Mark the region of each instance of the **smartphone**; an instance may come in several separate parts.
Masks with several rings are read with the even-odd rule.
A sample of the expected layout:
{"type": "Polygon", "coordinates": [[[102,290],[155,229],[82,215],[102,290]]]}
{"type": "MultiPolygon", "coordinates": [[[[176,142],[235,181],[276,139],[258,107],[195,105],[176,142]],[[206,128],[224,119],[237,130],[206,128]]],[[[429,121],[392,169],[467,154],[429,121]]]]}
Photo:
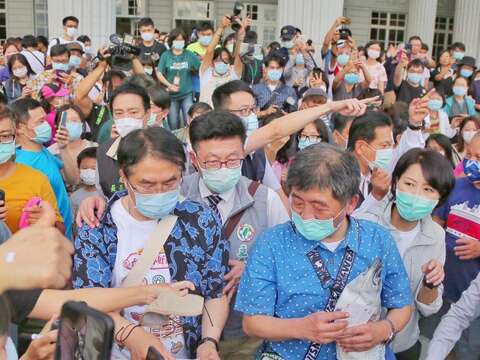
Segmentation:
{"type": "Polygon", "coordinates": [[[5,201],[5,192],[4,190],[0,190],[0,201],[6,202],[5,201]]]}
{"type": "Polygon", "coordinates": [[[153,347],[149,347],[147,355],[146,360],[164,360],[164,357],[153,347]]]}
{"type": "Polygon", "coordinates": [[[67,118],[68,116],[67,111],[64,111],[61,116],[60,125],[61,127],[66,128],[67,118]]]}
{"type": "Polygon", "coordinates": [[[111,317],[90,307],[85,302],[66,302],[62,308],[56,347],[55,360],[109,360],[111,356],[111,350],[113,342],[114,323],[111,317]]]}

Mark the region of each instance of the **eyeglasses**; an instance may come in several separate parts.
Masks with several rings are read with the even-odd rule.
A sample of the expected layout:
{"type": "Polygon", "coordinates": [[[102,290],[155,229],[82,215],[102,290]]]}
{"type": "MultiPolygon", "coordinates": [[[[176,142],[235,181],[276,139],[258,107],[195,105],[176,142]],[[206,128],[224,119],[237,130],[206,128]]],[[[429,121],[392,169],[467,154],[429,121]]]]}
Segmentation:
{"type": "Polygon", "coordinates": [[[182,179],[174,179],[162,184],[148,185],[150,186],[145,187],[138,185],[134,185],[129,181],[126,182],[134,192],[139,194],[146,195],[156,194],[160,193],[169,192],[177,189],[181,180],[182,179]]]}
{"type": "Polygon", "coordinates": [[[254,106],[249,107],[240,109],[233,109],[227,110],[230,112],[235,114],[239,116],[244,116],[244,117],[248,116],[252,113],[256,111],[256,107],[254,106]]]}
{"type": "Polygon", "coordinates": [[[316,142],[320,142],[322,141],[322,137],[318,135],[300,135],[298,140],[303,139],[307,141],[316,142]]]}
{"type": "Polygon", "coordinates": [[[14,134],[10,134],[8,135],[0,135],[0,143],[3,144],[7,144],[11,143],[15,140],[15,136],[14,134]]]}
{"type": "Polygon", "coordinates": [[[242,164],[244,159],[242,158],[240,159],[232,159],[225,161],[211,160],[213,161],[205,161],[201,162],[206,170],[217,170],[223,167],[224,166],[229,169],[234,169],[240,167],[242,164]]]}

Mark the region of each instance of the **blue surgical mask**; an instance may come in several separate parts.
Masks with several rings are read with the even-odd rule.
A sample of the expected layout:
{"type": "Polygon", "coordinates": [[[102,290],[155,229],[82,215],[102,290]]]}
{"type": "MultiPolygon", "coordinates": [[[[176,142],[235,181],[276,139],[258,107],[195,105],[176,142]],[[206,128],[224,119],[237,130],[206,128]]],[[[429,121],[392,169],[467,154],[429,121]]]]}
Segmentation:
{"type": "Polygon", "coordinates": [[[214,170],[202,169],[201,173],[206,186],[214,193],[222,194],[229,191],[235,187],[239,181],[242,175],[241,171],[242,167],[241,166],[232,169],[224,167],[214,170]]]}
{"type": "Polygon", "coordinates": [[[357,73],[346,73],[344,79],[347,84],[354,85],[358,83],[359,81],[359,74],[357,73]]]}
{"type": "Polygon", "coordinates": [[[428,101],[428,108],[433,111],[438,111],[442,108],[443,104],[443,101],[438,99],[432,99],[428,101]]]}
{"type": "Polygon", "coordinates": [[[135,195],[135,206],[142,215],[151,219],[158,220],[163,218],[172,212],[176,206],[178,202],[180,194],[179,189],[177,189],[172,191],[160,193],[150,194],[141,194],[136,192],[132,190],[135,195]]]}
{"type": "Polygon", "coordinates": [[[393,156],[393,151],[392,147],[387,149],[376,149],[375,152],[375,160],[369,164],[369,166],[372,170],[375,168],[379,168],[384,170],[388,169],[391,163],[393,156]]]}
{"type": "Polygon", "coordinates": [[[178,40],[174,40],[172,43],[172,47],[177,50],[183,50],[185,45],[185,41],[181,40],[180,41],[178,40]]]}
{"type": "Polygon", "coordinates": [[[465,54],[464,52],[455,51],[454,53],[453,51],[453,56],[455,60],[459,61],[463,59],[465,54]]]}
{"type": "Polygon", "coordinates": [[[234,48],[234,44],[232,43],[230,43],[226,45],[226,49],[231,53],[229,54],[233,54],[234,48]]]}
{"type": "Polygon", "coordinates": [[[246,129],[246,133],[247,137],[251,135],[254,130],[258,129],[258,120],[257,116],[253,111],[250,115],[241,118],[246,129]]]}
{"type": "Polygon", "coordinates": [[[460,71],[460,75],[465,78],[470,78],[473,73],[473,71],[468,69],[461,69],[460,71]]]}
{"type": "Polygon", "coordinates": [[[452,89],[454,95],[457,96],[465,96],[467,92],[467,89],[465,87],[459,86],[454,86],[452,89]]]}
{"type": "Polygon", "coordinates": [[[34,128],[35,133],[35,137],[32,140],[38,144],[42,144],[46,143],[51,140],[52,134],[52,129],[48,123],[48,122],[44,121],[43,123],[34,128]]]}
{"type": "Polygon", "coordinates": [[[408,221],[418,221],[422,219],[431,214],[434,209],[438,204],[438,200],[432,200],[425,198],[409,193],[403,192],[397,189],[395,201],[397,210],[402,218],[408,221]]]}
{"type": "Polygon", "coordinates": [[[413,84],[417,85],[420,84],[420,83],[423,78],[423,74],[416,73],[410,72],[407,75],[407,80],[413,84]]]}
{"type": "Polygon", "coordinates": [[[263,61],[264,57],[263,54],[259,53],[260,54],[254,54],[254,59],[261,61],[263,61]]]}
{"type": "Polygon", "coordinates": [[[81,62],[81,57],[73,55],[71,55],[69,61],[69,66],[73,68],[78,68],[80,66],[81,62]]]}
{"type": "Polygon", "coordinates": [[[151,127],[155,125],[156,124],[156,120],[157,114],[152,112],[150,115],[149,119],[147,121],[147,127],[151,127]]]}
{"type": "Polygon", "coordinates": [[[304,220],[299,214],[292,210],[292,220],[298,232],[304,237],[308,240],[313,241],[321,241],[333,234],[338,229],[334,225],[334,218],[323,220],[316,219],[304,220]]]}
{"type": "Polygon", "coordinates": [[[199,39],[199,43],[203,46],[207,46],[211,43],[212,39],[212,36],[200,36],[199,39]]]}
{"type": "Polygon", "coordinates": [[[226,74],[229,69],[229,64],[227,64],[222,61],[218,62],[215,62],[214,65],[215,72],[220,75],[222,75],[226,74]]]}
{"type": "Polygon", "coordinates": [[[303,54],[300,53],[296,55],[295,63],[298,65],[303,65],[305,62],[303,54]]]}
{"type": "Polygon", "coordinates": [[[52,62],[52,69],[56,71],[62,71],[67,72],[69,69],[69,64],[67,64],[56,62],[52,62]]]}
{"type": "Polygon", "coordinates": [[[9,143],[0,143],[0,164],[3,164],[9,160],[15,153],[16,145],[15,146],[15,141],[13,141],[9,143]]]}
{"type": "Polygon", "coordinates": [[[322,141],[319,139],[313,140],[309,138],[305,137],[300,137],[299,141],[298,142],[298,146],[299,150],[302,150],[312,145],[314,145],[319,143],[322,141]]]}
{"type": "Polygon", "coordinates": [[[349,61],[350,59],[350,55],[348,54],[341,54],[337,56],[337,60],[338,64],[342,66],[346,65],[349,61]]]}
{"type": "Polygon", "coordinates": [[[283,72],[282,69],[269,69],[267,75],[268,73],[268,76],[269,80],[274,81],[279,81],[281,78],[283,72]]]}
{"type": "Polygon", "coordinates": [[[467,177],[472,183],[480,181],[480,162],[475,160],[464,159],[463,162],[464,172],[467,177]]]}
{"type": "Polygon", "coordinates": [[[66,128],[69,134],[69,138],[72,140],[76,140],[80,139],[83,131],[83,124],[80,122],[71,122],[67,121],[66,126],[66,128]]]}
{"type": "Polygon", "coordinates": [[[290,40],[286,41],[282,41],[283,48],[284,47],[288,49],[290,49],[294,47],[294,43],[293,40],[290,40]]]}

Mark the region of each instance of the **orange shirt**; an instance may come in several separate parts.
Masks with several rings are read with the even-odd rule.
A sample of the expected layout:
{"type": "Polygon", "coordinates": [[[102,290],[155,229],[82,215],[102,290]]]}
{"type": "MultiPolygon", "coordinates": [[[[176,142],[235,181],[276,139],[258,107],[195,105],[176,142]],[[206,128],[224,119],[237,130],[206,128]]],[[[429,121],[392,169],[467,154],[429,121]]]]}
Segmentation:
{"type": "Polygon", "coordinates": [[[39,197],[43,200],[49,202],[55,210],[57,217],[57,221],[63,222],[63,219],[59,213],[55,195],[47,177],[40,172],[28,166],[16,163],[14,172],[9,176],[5,178],[0,178],[0,187],[5,193],[5,201],[7,209],[7,216],[6,223],[10,230],[14,233],[18,231],[20,218],[24,208],[27,202],[34,197],[39,197]]]}

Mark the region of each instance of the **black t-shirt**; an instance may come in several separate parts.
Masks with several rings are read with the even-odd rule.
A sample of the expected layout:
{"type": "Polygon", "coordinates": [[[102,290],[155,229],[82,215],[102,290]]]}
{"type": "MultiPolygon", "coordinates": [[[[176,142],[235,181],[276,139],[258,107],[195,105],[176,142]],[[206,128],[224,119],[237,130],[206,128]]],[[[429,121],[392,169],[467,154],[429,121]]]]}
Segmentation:
{"type": "Polygon", "coordinates": [[[109,110],[107,106],[103,105],[93,105],[92,109],[86,120],[90,127],[91,131],[90,140],[96,142],[97,142],[100,129],[101,129],[102,125],[110,119],[109,110]]]}
{"type": "Polygon", "coordinates": [[[262,61],[258,60],[259,59],[254,59],[251,63],[247,64],[245,64],[243,72],[241,79],[242,80],[248,84],[251,85],[259,83],[262,78],[262,61]]]}
{"type": "Polygon", "coordinates": [[[32,311],[40,296],[42,289],[34,289],[32,290],[23,290],[7,291],[4,295],[9,303],[12,314],[12,319],[13,323],[18,324],[26,318],[32,311]]]}
{"type": "Polygon", "coordinates": [[[163,52],[166,51],[166,47],[158,41],[154,41],[153,45],[149,47],[146,46],[142,43],[140,46],[141,51],[140,53],[140,57],[146,58],[150,57],[154,60],[155,64],[158,64],[160,58],[163,52]]]}
{"type": "Polygon", "coordinates": [[[431,74],[430,80],[433,82],[435,89],[441,92],[447,97],[454,95],[452,89],[453,85],[453,77],[451,76],[444,79],[439,80],[441,81],[435,80],[435,78],[440,72],[438,68],[432,71],[431,74]]]}
{"type": "Polygon", "coordinates": [[[405,80],[404,80],[399,87],[395,89],[396,97],[397,95],[396,101],[400,101],[405,102],[408,104],[415,98],[419,98],[426,94],[426,90],[423,86],[419,86],[415,87],[410,84],[405,80]]]}

